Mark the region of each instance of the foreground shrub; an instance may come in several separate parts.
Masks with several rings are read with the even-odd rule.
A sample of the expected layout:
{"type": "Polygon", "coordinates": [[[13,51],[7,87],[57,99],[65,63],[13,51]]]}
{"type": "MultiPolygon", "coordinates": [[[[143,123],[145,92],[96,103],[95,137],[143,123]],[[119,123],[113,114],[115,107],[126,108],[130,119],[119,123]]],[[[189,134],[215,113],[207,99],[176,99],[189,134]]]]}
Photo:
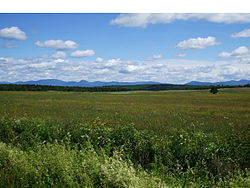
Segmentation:
{"type": "Polygon", "coordinates": [[[3,143],[0,143],[0,166],[1,170],[0,175],[0,187],[7,187],[12,186],[16,187],[41,186],[88,187],[159,187],[160,183],[164,186],[164,184],[160,182],[160,179],[154,177],[141,169],[135,169],[132,163],[123,160],[117,152],[113,157],[109,157],[102,152],[96,153],[90,144],[88,149],[82,150],[71,150],[62,145],[56,144],[49,144],[36,147],[34,151],[22,151],[16,148],[10,147],[3,143]]]}
{"type": "Polygon", "coordinates": [[[81,124],[77,125],[73,124],[59,124],[55,122],[49,122],[23,119],[19,120],[11,119],[0,119],[0,181],[3,182],[1,187],[5,185],[11,185],[16,186],[20,184],[24,186],[35,185],[46,185],[71,186],[76,187],[82,185],[89,187],[156,187],[168,185],[174,187],[182,187],[189,186],[200,187],[215,186],[224,187],[240,185],[249,185],[249,137],[240,133],[220,135],[205,133],[195,129],[176,131],[168,135],[158,136],[152,133],[146,131],[138,130],[132,126],[112,128],[100,123],[94,123],[90,125],[81,124]]]}

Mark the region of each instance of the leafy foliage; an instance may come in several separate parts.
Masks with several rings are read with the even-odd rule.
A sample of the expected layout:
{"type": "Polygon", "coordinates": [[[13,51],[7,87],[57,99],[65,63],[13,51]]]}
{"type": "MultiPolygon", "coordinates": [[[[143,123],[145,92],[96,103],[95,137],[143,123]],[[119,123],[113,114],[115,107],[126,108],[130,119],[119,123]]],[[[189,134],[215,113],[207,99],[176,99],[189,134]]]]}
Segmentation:
{"type": "Polygon", "coordinates": [[[215,94],[219,92],[219,91],[216,87],[212,87],[210,90],[210,93],[215,94]]]}
{"type": "Polygon", "coordinates": [[[182,186],[192,186],[194,181],[196,186],[210,186],[219,185],[228,186],[235,183],[235,178],[238,178],[236,184],[249,185],[249,175],[247,169],[250,163],[248,155],[250,152],[248,145],[249,141],[249,137],[241,138],[237,135],[225,135],[224,137],[205,133],[192,129],[188,130],[184,130],[160,137],[156,136],[152,133],[138,130],[131,125],[127,127],[109,128],[98,122],[91,125],[72,125],[36,120],[2,118],[0,122],[0,177],[1,187],[8,186],[6,185],[20,187],[33,185],[62,186],[71,186],[76,187],[80,186],[93,187],[149,187],[182,186]]]}

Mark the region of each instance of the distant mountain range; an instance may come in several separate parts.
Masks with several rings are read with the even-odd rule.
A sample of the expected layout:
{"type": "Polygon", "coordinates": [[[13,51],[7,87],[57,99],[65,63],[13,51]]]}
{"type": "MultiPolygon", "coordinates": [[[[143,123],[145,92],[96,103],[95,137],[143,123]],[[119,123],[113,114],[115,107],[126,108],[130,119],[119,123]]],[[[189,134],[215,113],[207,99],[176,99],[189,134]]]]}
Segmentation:
{"type": "Polygon", "coordinates": [[[238,80],[240,81],[230,80],[232,81],[218,82],[213,82],[215,83],[209,82],[204,82],[192,81],[188,83],[184,84],[187,85],[193,85],[197,86],[202,85],[200,86],[211,85],[227,85],[229,86],[242,85],[250,84],[250,80],[238,80]]]}
{"type": "MultiPolygon", "coordinates": [[[[102,86],[119,85],[134,85],[153,84],[162,84],[164,83],[156,82],[105,82],[97,81],[91,82],[84,80],[82,80],[78,82],[74,81],[70,81],[68,82],[56,79],[46,79],[42,80],[33,81],[17,82],[11,82],[13,83],[7,82],[0,82],[0,84],[17,84],[36,85],[42,85],[61,86],[68,86],[87,87],[98,87],[102,86]]],[[[213,83],[211,82],[204,82],[192,81],[185,84],[183,85],[192,85],[197,86],[202,85],[200,86],[211,85],[226,85],[230,86],[239,85],[243,85],[250,84],[250,80],[238,80],[240,81],[230,80],[232,81],[218,82],[213,83]]]]}
{"type": "Polygon", "coordinates": [[[45,79],[43,80],[32,81],[20,82],[11,82],[13,83],[7,82],[0,82],[0,84],[17,84],[36,85],[42,85],[61,86],[68,86],[87,87],[98,87],[102,86],[119,85],[134,85],[153,84],[162,84],[158,82],[105,82],[97,81],[91,82],[84,80],[82,80],[78,82],[74,81],[70,81],[68,82],[56,79],[45,79]]]}

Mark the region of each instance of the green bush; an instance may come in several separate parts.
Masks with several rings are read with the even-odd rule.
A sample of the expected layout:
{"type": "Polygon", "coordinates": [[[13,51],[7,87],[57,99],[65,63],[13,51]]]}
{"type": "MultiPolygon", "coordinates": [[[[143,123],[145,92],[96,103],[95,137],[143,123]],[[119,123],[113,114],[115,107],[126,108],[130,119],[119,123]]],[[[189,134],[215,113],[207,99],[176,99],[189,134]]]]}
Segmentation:
{"type": "Polygon", "coordinates": [[[142,170],[134,168],[133,164],[122,159],[118,153],[115,153],[113,157],[109,157],[102,152],[96,153],[94,149],[90,147],[83,150],[72,150],[60,144],[49,144],[37,146],[34,151],[22,151],[16,148],[7,146],[6,144],[0,142],[0,165],[1,169],[0,184],[1,187],[7,187],[11,186],[18,187],[41,186],[83,187],[159,187],[160,182],[163,185],[159,178],[154,177],[142,170]]]}
{"type": "Polygon", "coordinates": [[[217,87],[213,87],[210,89],[210,93],[215,94],[219,92],[218,88],[217,87]]]}
{"type": "Polygon", "coordinates": [[[20,119],[18,120],[4,118],[0,120],[0,187],[7,187],[11,186],[18,187],[28,187],[32,185],[42,186],[58,186],[77,187],[81,186],[90,187],[158,187],[167,185],[174,187],[183,186],[200,187],[215,186],[224,187],[242,185],[249,185],[249,136],[244,136],[239,133],[228,133],[223,136],[210,133],[205,133],[195,129],[175,131],[168,135],[158,136],[147,131],[138,130],[132,126],[112,128],[100,123],[94,123],[90,125],[81,124],[77,125],[73,124],[61,124],[54,122],[48,122],[37,120],[20,119]]]}

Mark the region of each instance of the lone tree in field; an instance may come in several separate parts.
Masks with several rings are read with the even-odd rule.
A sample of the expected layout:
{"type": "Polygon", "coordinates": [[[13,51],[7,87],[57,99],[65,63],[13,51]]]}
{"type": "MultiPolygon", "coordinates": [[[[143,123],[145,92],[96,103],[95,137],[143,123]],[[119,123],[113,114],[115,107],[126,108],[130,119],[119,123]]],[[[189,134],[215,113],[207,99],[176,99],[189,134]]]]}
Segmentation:
{"type": "Polygon", "coordinates": [[[215,94],[219,92],[219,91],[216,87],[212,87],[210,90],[210,93],[215,94]]]}

